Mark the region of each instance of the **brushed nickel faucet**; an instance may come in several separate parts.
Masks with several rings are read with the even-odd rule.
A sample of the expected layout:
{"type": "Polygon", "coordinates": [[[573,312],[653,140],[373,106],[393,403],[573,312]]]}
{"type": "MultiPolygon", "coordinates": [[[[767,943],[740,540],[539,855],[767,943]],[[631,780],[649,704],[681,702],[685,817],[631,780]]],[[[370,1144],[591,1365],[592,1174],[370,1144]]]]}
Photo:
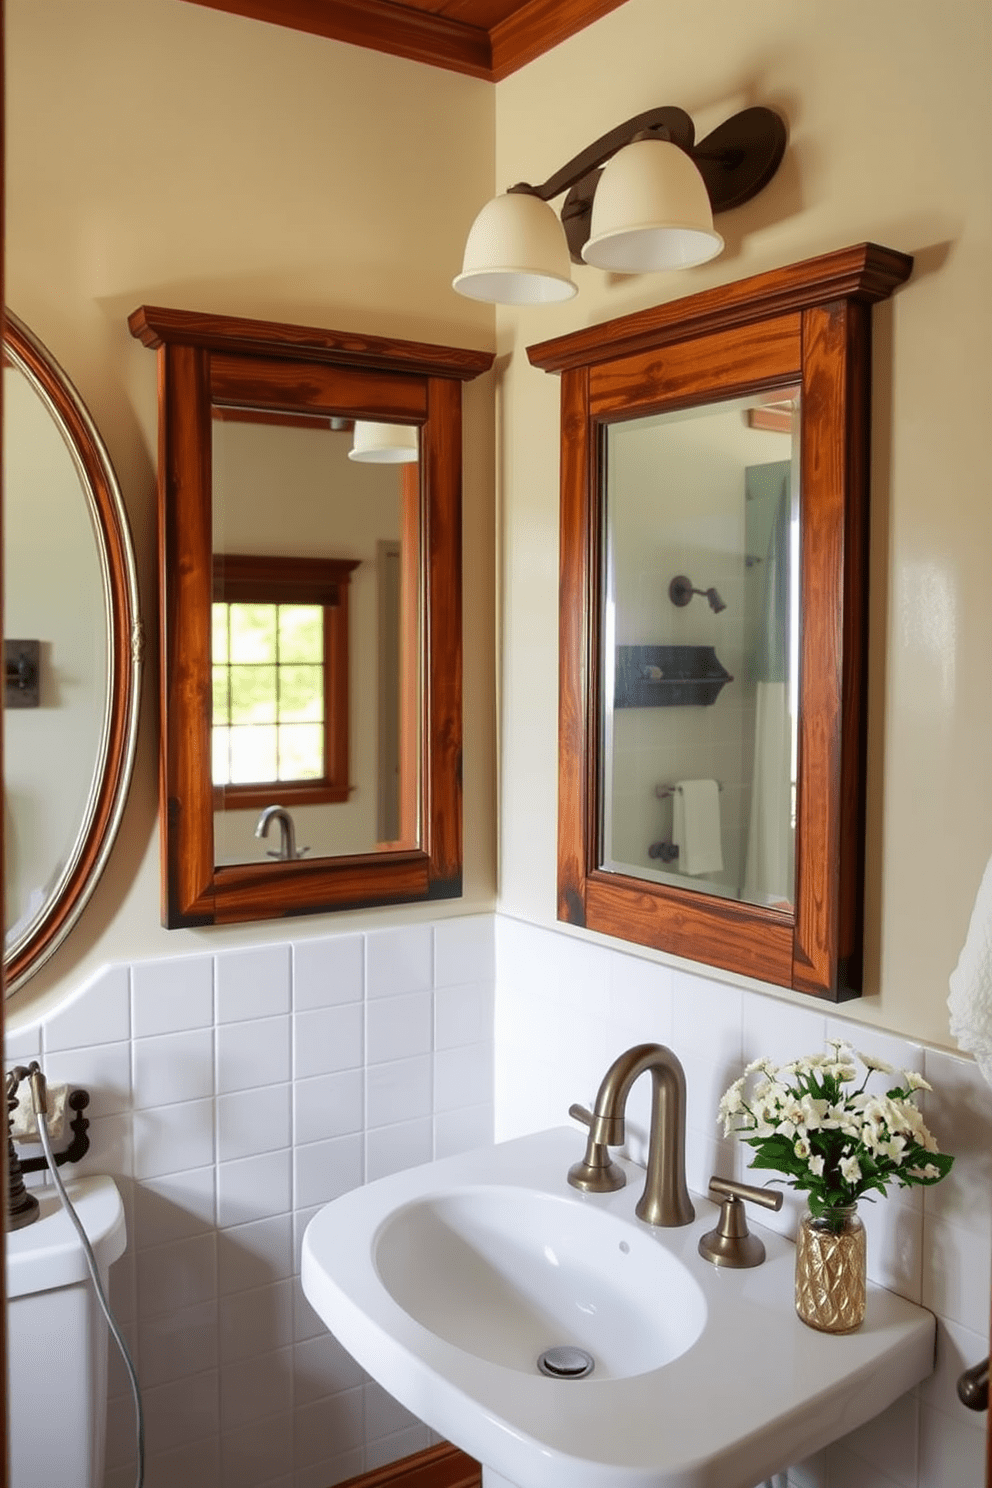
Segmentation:
{"type": "Polygon", "coordinates": [[[625,1139],[625,1109],[630,1089],[642,1073],[650,1072],[652,1079],[652,1102],[645,1188],[634,1212],[645,1222],[662,1227],[679,1227],[690,1223],[696,1215],[685,1182],[685,1124],[686,1092],[684,1071],[678,1057],[664,1045],[649,1042],[629,1049],[613,1062],[601,1083],[592,1113],[575,1104],[568,1113],[589,1127],[585,1157],[568,1171],[568,1183],[588,1192],[610,1192],[623,1187],[627,1180],[623,1169],[609,1158],[608,1147],[622,1145],[625,1139]]]}
{"type": "Polygon", "coordinates": [[[280,846],[278,851],[268,851],[267,856],[283,861],[293,861],[303,857],[309,848],[296,848],[294,821],[289,812],[280,805],[271,805],[262,811],[255,829],[255,838],[262,839],[267,838],[271,821],[277,821],[280,832],[280,846]]]}

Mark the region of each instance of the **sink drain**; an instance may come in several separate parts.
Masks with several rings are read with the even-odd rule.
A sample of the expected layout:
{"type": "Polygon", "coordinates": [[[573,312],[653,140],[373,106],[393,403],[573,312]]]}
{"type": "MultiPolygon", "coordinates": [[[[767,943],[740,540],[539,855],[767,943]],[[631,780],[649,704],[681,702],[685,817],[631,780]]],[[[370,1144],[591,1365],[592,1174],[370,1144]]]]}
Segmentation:
{"type": "Polygon", "coordinates": [[[537,1361],[539,1371],[546,1376],[561,1379],[576,1379],[585,1377],[593,1371],[595,1364],[593,1357],[584,1350],[573,1346],[558,1346],[547,1349],[537,1361]]]}

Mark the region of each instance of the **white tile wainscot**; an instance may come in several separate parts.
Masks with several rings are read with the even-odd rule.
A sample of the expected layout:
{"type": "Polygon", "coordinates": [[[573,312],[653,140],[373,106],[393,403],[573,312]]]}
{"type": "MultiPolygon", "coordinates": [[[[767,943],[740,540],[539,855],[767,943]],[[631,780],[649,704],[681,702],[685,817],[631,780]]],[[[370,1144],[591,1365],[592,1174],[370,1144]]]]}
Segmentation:
{"type": "MultiPolygon", "coordinates": [[[[976,1488],[984,1480],[985,1418],[960,1406],[955,1389],[958,1373],[988,1354],[989,1281],[992,1270],[992,1093],[972,1060],[884,1033],[811,999],[808,1007],[645,959],[624,949],[498,915],[496,925],[496,1139],[565,1123],[573,1101],[591,1106],[600,1080],[614,1056],[637,1041],[667,1042],[682,1059],[687,1079],[687,1174],[690,1187],[703,1194],[712,1173],[748,1179],[749,1149],[724,1141],[715,1116],[718,1098],[751,1058],[766,1054],[777,1061],[821,1048],[826,1037],[839,1037],[898,1066],[921,1072],[935,1088],[925,1101],[925,1115],[941,1147],[957,1157],[950,1178],[933,1189],[904,1191],[860,1208],[868,1234],[868,1266],[870,1279],[932,1310],[939,1321],[935,1375],[875,1420],[787,1473],[792,1488],[976,1488]]],[[[651,1083],[642,1079],[631,1095],[629,1154],[643,1161],[651,1083]]],[[[803,1202],[789,1191],[779,1214],[762,1211],[759,1222],[791,1236],[803,1202]]],[[[582,1133],[576,1128],[576,1154],[581,1153],[582,1133]]]]}
{"type": "MultiPolygon", "coordinates": [[[[316,1208],[344,1189],[413,1162],[478,1146],[499,1138],[564,1123],[571,1101],[590,1102],[610,1059],[635,1042],[657,1039],[674,1047],[686,1068],[689,1097],[687,1156],[690,1185],[703,1192],[711,1172],[746,1175],[746,1152],[721,1138],[715,1105],[724,1087],[754,1054],[788,1057],[838,1035],[901,1066],[920,1070],[935,1087],[925,1110],[940,1143],[958,1157],[951,1177],[939,1187],[864,1205],[872,1279],[932,1309],[938,1317],[938,1366],[927,1383],[860,1431],[788,1472],[793,1488],[973,1488],[982,1481],[985,1420],[957,1403],[957,1374],[986,1354],[992,1224],[992,1095],[971,1060],[883,1033],[816,1002],[808,1007],[661,964],[623,948],[500,916],[474,915],[387,929],[109,967],[43,1024],[8,1039],[9,1061],[41,1057],[50,1079],[90,1088],[93,1148],[82,1169],[109,1172],[120,1181],[128,1210],[129,1247],[113,1273],[113,1299],[144,1379],[149,1416],[150,1488],[322,1488],[426,1446],[427,1429],[396,1407],[329,1337],[300,1294],[296,1277],[302,1229],[316,1208]]],[[[112,1359],[108,1488],[129,1488],[130,1410],[123,1373],[112,1359]]],[[[650,1082],[631,1101],[630,1153],[643,1158],[650,1082]]],[[[790,1232],[799,1206],[789,1198],[780,1214],[761,1218],[790,1232]]]]}
{"type": "MultiPolygon", "coordinates": [[[[127,1212],[128,1249],[111,1274],[112,1302],[135,1358],[146,1406],[147,1488],[320,1488],[427,1447],[433,1439],[426,1428],[383,1393],[329,1336],[298,1290],[299,1250],[303,1228],[318,1207],[341,1192],[398,1168],[492,1142],[494,925],[492,915],[474,915],[394,928],[107,967],[41,1025],[10,1035],[6,1052],[9,1063],[39,1057],[50,1079],[89,1088],[92,1149],[77,1171],[111,1172],[121,1188],[127,1212]]],[[[134,1414],[123,1369],[111,1350],[106,1488],[131,1488],[134,1414]]]]}

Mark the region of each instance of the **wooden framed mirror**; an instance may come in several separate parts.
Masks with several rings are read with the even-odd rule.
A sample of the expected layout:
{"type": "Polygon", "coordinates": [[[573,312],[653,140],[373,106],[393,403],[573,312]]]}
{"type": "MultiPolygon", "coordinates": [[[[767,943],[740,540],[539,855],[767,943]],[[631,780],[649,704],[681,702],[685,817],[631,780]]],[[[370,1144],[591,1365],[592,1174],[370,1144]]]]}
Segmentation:
{"type": "Polygon", "coordinates": [[[533,365],[562,376],[558,886],[559,920],[834,1001],[860,995],[862,970],[866,610],[872,305],[910,276],[911,257],[867,243],[695,295],[528,348],[533,365]]]}
{"type": "Polygon", "coordinates": [[[491,367],[490,353],[145,306],[130,316],[131,332],[159,355],[159,517],[161,672],[160,798],[163,922],[170,927],[234,922],[448,897],[461,894],[461,384],[491,367]],[[386,463],[368,463],[354,426],[387,435],[386,463]]]}
{"type": "Polygon", "coordinates": [[[134,553],[125,507],[107,449],[75,386],[45,346],[8,308],[4,320],[4,632],[5,636],[4,805],[5,899],[4,984],[9,996],[50,958],[76,924],[106,866],[124,811],[133,769],[138,727],[144,647],[134,553]]]}

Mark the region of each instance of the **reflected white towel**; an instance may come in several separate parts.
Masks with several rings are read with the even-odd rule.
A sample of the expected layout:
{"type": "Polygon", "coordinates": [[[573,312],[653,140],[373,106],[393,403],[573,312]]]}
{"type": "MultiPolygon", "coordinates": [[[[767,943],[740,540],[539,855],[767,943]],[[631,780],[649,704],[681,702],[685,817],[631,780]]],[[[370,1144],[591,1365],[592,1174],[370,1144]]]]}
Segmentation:
{"type": "Polygon", "coordinates": [[[963,1050],[973,1053],[984,1078],[992,1085],[992,859],[990,859],[979,887],[966,938],[956,967],[949,978],[950,994],[948,1000],[950,1032],[963,1050]]]}
{"type": "Polygon", "coordinates": [[[685,780],[677,782],[673,802],[673,842],[679,849],[678,866],[680,872],[694,876],[721,871],[723,867],[719,804],[719,788],[716,780],[685,780]]]}

